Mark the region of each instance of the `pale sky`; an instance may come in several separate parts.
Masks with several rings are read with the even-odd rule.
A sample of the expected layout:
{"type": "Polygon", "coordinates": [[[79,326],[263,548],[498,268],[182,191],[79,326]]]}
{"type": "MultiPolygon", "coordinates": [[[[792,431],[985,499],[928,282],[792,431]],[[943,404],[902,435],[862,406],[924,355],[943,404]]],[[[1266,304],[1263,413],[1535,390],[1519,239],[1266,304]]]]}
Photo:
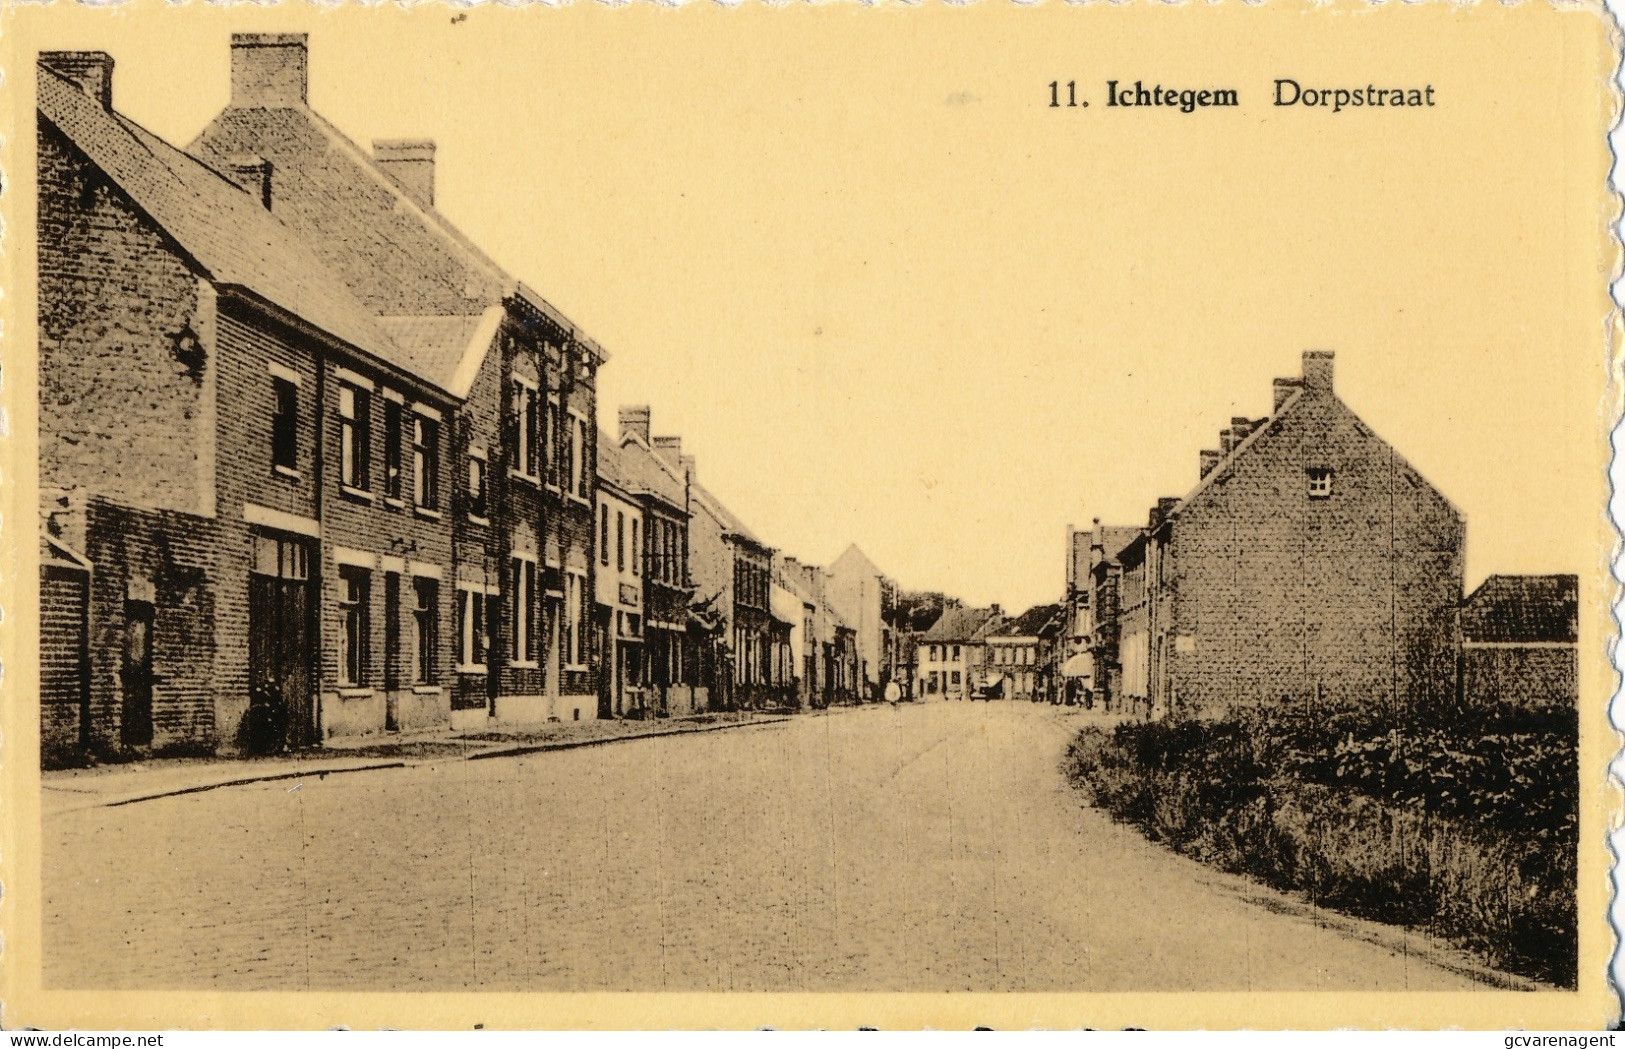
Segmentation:
{"type": "Polygon", "coordinates": [[[1067,522],[1142,523],[1148,504],[1194,484],[1198,453],[1233,416],[1267,413],[1272,375],[1295,375],[1303,348],[1335,349],[1339,393],[1466,514],[1469,586],[1494,571],[1587,571],[1600,562],[1602,335],[1600,98],[1575,69],[1602,68],[1603,40],[1592,14],[1406,5],[1315,19],[1277,4],[1218,22],[1207,8],[1151,10],[1130,25],[1107,6],[910,10],[605,10],[593,3],[561,11],[471,11],[460,25],[445,8],[344,18],[306,8],[168,13],[140,22],[92,9],[64,19],[27,46],[109,49],[116,57],[115,105],[162,136],[184,145],[225,102],[231,30],[310,32],[312,105],[358,142],[405,136],[436,139],[439,207],[513,274],[552,300],[612,353],[599,379],[602,423],[613,430],[617,404],[651,403],[656,433],[680,433],[705,482],[768,542],[806,561],[828,563],[854,540],[900,584],[1018,608],[1061,595],[1067,522]],[[1306,112],[1269,106],[1272,76],[1329,84],[1436,84],[1439,107],[1417,112],[1306,112]],[[1106,109],[1106,79],[1237,88],[1241,108],[1192,113],[1106,109]],[[1089,110],[1048,109],[1049,80],[1075,78],[1089,110]],[[1517,47],[1485,30],[1520,19],[1517,47]],[[1382,35],[1401,19],[1424,32],[1382,35]]]}

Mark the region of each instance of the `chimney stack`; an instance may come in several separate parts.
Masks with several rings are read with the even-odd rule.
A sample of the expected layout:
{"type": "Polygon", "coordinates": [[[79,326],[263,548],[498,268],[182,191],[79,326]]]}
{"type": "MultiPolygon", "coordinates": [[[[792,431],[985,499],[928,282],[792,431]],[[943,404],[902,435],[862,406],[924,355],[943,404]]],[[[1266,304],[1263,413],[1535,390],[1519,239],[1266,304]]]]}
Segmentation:
{"type": "Polygon", "coordinates": [[[427,139],[378,139],[373,142],[373,162],[390,177],[414,202],[427,209],[434,208],[434,173],[435,143],[427,139]]]}
{"type": "Polygon", "coordinates": [[[1279,412],[1286,401],[1300,386],[1300,380],[1289,378],[1275,378],[1273,382],[1273,401],[1272,414],[1279,412]]]}
{"type": "Polygon", "coordinates": [[[670,462],[674,464],[681,464],[684,459],[682,452],[681,438],[677,436],[661,436],[653,438],[653,448],[659,452],[670,462]]]}
{"type": "Polygon", "coordinates": [[[651,408],[647,405],[636,405],[634,406],[621,406],[618,411],[619,435],[623,440],[629,437],[636,437],[646,445],[650,445],[651,408]]]}
{"type": "Polygon", "coordinates": [[[1305,389],[1313,392],[1329,394],[1333,392],[1333,367],[1334,355],[1333,351],[1309,350],[1302,353],[1302,384],[1305,389]]]}
{"type": "Polygon", "coordinates": [[[113,59],[108,53],[99,51],[46,51],[39,54],[39,64],[74,83],[105,110],[111,111],[111,95],[113,68],[113,59]]]}
{"type": "MultiPolygon", "coordinates": [[[[696,461],[693,456],[685,455],[680,457],[679,462],[689,484],[693,484],[697,483],[697,474],[696,461]]],[[[679,439],[671,438],[672,442],[679,439]]]]}
{"type": "Polygon", "coordinates": [[[1228,456],[1234,448],[1233,430],[1227,428],[1220,431],[1219,440],[1221,458],[1228,456]]]}
{"type": "Polygon", "coordinates": [[[307,101],[308,66],[307,35],[302,33],[233,33],[231,40],[231,106],[241,108],[280,108],[304,105],[307,101]]]}
{"type": "Polygon", "coordinates": [[[1205,478],[1219,463],[1223,457],[1219,451],[1209,449],[1200,451],[1200,478],[1205,478]]]}
{"type": "Polygon", "coordinates": [[[272,165],[270,161],[257,155],[245,154],[233,156],[228,160],[228,173],[235,182],[257,199],[265,209],[270,210],[272,205],[272,165]]]}

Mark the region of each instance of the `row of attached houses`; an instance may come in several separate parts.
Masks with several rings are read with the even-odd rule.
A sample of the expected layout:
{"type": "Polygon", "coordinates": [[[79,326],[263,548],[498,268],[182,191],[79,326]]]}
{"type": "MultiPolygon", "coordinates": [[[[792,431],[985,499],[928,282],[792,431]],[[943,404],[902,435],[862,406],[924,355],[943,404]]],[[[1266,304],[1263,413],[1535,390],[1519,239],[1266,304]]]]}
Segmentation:
{"type": "MultiPolygon", "coordinates": [[[[677,439],[650,436],[648,408],[624,410],[614,438],[599,431],[596,385],[605,350],[536,291],[508,274],[436,210],[433,142],[383,139],[364,150],[308,105],[308,50],[304,34],[234,34],[229,102],[184,150],[168,144],[112,108],[113,58],[102,52],[45,52],[37,62],[41,565],[41,722],[44,760],[55,764],[85,755],[280,750],[366,733],[674,714],[798,703],[806,658],[788,653],[805,620],[774,615],[775,554],[700,484],[677,439]]],[[[855,657],[878,613],[862,587],[842,694],[868,698],[875,683],[855,657]]]]}
{"type": "Polygon", "coordinates": [[[1336,395],[1331,352],[1308,351],[1299,377],[1275,380],[1270,415],[1230,420],[1214,449],[1201,452],[1197,484],[1184,497],[1160,499],[1142,525],[1069,530],[1060,676],[1067,694],[1113,709],[1152,717],[1208,715],[1242,704],[1269,703],[1311,710],[1353,706],[1400,711],[1423,705],[1485,702],[1492,679],[1503,698],[1532,703],[1573,702],[1575,577],[1495,577],[1463,601],[1464,522],[1459,511],[1336,395]],[[1528,669],[1542,665],[1538,683],[1528,669]]]}

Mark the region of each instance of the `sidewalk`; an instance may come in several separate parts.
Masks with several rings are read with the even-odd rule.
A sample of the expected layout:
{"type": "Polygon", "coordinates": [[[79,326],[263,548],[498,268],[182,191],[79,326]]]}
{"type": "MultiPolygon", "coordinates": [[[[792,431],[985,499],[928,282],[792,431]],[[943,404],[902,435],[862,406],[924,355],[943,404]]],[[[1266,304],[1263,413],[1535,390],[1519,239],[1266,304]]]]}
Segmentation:
{"type": "Polygon", "coordinates": [[[439,762],[516,756],[638,739],[764,725],[786,721],[794,715],[733,712],[647,720],[611,720],[540,724],[501,731],[458,733],[446,730],[404,734],[376,735],[330,740],[321,748],[284,756],[269,757],[171,758],[42,773],[42,810],[48,814],[122,805],[245,784],[423,765],[439,762]]]}

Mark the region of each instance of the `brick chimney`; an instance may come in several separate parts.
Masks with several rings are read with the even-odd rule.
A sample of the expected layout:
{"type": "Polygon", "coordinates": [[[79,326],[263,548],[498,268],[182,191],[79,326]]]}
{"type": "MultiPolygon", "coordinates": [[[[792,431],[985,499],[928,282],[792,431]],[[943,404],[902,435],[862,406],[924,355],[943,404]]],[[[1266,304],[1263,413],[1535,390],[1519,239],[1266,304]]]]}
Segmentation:
{"type": "Polygon", "coordinates": [[[373,142],[374,163],[382,170],[415,202],[425,208],[432,208],[434,201],[434,168],[435,144],[431,139],[378,139],[373,142]]]}
{"type": "Polygon", "coordinates": [[[87,95],[94,99],[105,110],[111,110],[111,98],[113,67],[113,59],[108,53],[99,51],[44,51],[39,54],[39,64],[75,84],[87,95]]]}
{"type": "Polygon", "coordinates": [[[633,406],[621,406],[618,411],[619,435],[623,440],[630,436],[638,438],[646,445],[650,445],[651,421],[651,408],[647,405],[637,405],[633,406]]]}
{"type": "Polygon", "coordinates": [[[1292,394],[1300,387],[1301,383],[1299,379],[1289,378],[1274,378],[1273,383],[1273,401],[1272,414],[1279,411],[1292,394]]]}
{"type": "Polygon", "coordinates": [[[670,462],[678,465],[684,461],[681,438],[677,436],[659,436],[653,438],[653,447],[659,452],[670,462]]]}
{"type": "Polygon", "coordinates": [[[1200,452],[1200,470],[1199,477],[1204,478],[1219,464],[1223,457],[1221,453],[1216,450],[1207,449],[1200,452]]]}
{"type": "Polygon", "coordinates": [[[1221,458],[1228,456],[1234,448],[1235,444],[1232,430],[1229,428],[1220,431],[1219,437],[1220,451],[1221,458]]]}
{"type": "Polygon", "coordinates": [[[697,469],[695,457],[686,455],[680,457],[680,466],[686,477],[689,484],[693,484],[697,483],[697,469]]]}
{"type": "Polygon", "coordinates": [[[1329,394],[1333,392],[1333,367],[1334,355],[1333,351],[1309,350],[1302,353],[1302,386],[1309,391],[1329,394]]]}
{"type": "Polygon", "coordinates": [[[277,108],[303,105],[307,102],[308,66],[307,35],[302,33],[233,33],[231,40],[231,106],[243,108],[277,108]]]}
{"type": "Polygon", "coordinates": [[[270,210],[272,202],[272,165],[270,161],[257,155],[244,154],[230,157],[227,163],[227,174],[239,185],[256,198],[265,209],[270,210]]]}

